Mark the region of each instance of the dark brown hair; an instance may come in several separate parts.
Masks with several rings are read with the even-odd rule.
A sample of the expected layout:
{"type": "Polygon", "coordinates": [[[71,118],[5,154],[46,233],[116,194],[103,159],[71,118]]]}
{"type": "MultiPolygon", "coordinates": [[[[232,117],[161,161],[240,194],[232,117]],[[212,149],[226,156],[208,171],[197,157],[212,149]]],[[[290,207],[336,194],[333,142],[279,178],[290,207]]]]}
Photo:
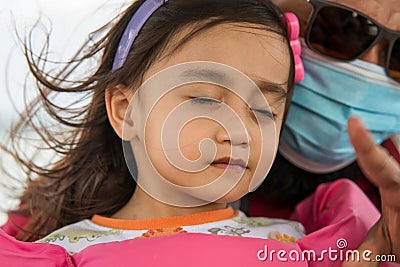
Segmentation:
{"type": "MultiPolygon", "coordinates": [[[[112,215],[126,204],[133,194],[135,183],[129,172],[123,155],[121,141],[112,128],[108,120],[105,107],[105,93],[107,88],[120,83],[128,87],[141,82],[145,72],[165,51],[166,46],[173,36],[184,27],[190,25],[191,32],[176,44],[172,51],[203,30],[222,23],[248,23],[249,26],[275,32],[287,40],[287,35],[280,11],[268,0],[170,0],[157,10],[144,25],[135,41],[123,66],[115,72],[111,71],[114,56],[121,36],[133,14],[144,1],[133,2],[110,29],[110,24],[92,34],[92,39],[108,30],[109,31],[90,47],[82,47],[81,52],[68,63],[66,68],[53,74],[45,70],[46,57],[45,53],[35,56],[28,42],[25,42],[25,54],[32,74],[36,80],[39,96],[27,109],[13,129],[11,139],[15,145],[9,152],[23,165],[28,179],[26,188],[20,198],[22,203],[19,209],[10,211],[11,214],[21,214],[30,216],[28,224],[23,227],[16,238],[23,240],[34,240],[48,234],[58,228],[90,217],[95,214],[112,215]],[[58,160],[50,164],[40,165],[20,155],[18,146],[19,134],[25,129],[34,129],[44,141],[48,149],[56,152],[58,160]],[[93,73],[78,81],[72,81],[77,67],[100,54],[102,58],[93,73]],[[88,104],[78,106],[58,105],[52,98],[55,94],[74,95],[82,94],[88,104]],[[44,110],[55,123],[56,128],[38,120],[39,110],[44,110]]],[[[293,84],[294,66],[291,58],[291,68],[288,81],[289,97],[293,84]]]]}

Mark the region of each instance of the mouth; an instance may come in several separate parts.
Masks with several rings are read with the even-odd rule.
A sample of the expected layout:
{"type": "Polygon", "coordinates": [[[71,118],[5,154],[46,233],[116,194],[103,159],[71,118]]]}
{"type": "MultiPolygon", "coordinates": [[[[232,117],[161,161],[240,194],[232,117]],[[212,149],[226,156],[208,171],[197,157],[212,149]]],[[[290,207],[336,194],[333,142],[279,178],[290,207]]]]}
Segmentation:
{"type": "Polygon", "coordinates": [[[245,162],[241,159],[233,159],[229,157],[223,157],[212,162],[211,165],[212,166],[219,169],[223,169],[225,170],[237,172],[242,172],[249,168],[248,167],[245,162]]]}

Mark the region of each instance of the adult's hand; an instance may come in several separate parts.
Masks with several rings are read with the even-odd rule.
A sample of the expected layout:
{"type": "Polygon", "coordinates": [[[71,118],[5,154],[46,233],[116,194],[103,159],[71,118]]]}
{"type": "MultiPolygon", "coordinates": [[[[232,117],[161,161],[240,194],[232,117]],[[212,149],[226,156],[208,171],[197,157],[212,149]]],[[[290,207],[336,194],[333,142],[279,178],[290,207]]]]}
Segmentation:
{"type": "Polygon", "coordinates": [[[380,218],[377,222],[371,229],[363,242],[358,248],[361,256],[363,251],[370,250],[373,254],[369,256],[371,261],[351,262],[344,262],[342,267],[375,266],[379,266],[380,262],[374,260],[376,255],[395,255],[396,262],[400,263],[400,166],[383,147],[375,144],[372,138],[359,119],[354,117],[349,119],[348,124],[348,131],[351,142],[356,152],[358,163],[366,177],[378,188],[381,196],[382,208],[382,213],[380,218]]]}

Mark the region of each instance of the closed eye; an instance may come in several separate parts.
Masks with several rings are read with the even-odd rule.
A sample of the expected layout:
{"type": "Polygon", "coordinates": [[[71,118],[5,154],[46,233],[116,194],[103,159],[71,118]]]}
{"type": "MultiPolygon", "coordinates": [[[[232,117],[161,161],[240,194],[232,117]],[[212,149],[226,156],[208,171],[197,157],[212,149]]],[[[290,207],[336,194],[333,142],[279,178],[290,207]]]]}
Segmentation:
{"type": "Polygon", "coordinates": [[[208,97],[190,97],[190,101],[194,104],[202,104],[209,105],[220,104],[221,102],[216,99],[208,97]]]}
{"type": "Polygon", "coordinates": [[[264,117],[270,118],[271,120],[275,120],[277,117],[277,115],[268,110],[258,109],[251,109],[252,111],[261,115],[264,117]]]}

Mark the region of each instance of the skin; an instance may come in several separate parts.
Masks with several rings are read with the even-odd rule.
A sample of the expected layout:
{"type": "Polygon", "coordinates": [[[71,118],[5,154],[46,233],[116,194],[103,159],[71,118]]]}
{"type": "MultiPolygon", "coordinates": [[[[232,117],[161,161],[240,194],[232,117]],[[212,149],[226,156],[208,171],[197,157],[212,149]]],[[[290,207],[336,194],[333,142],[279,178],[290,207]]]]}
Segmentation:
{"type": "MultiPolygon", "coordinates": [[[[229,155],[231,146],[242,146],[250,149],[250,156],[247,167],[239,183],[218,202],[196,207],[187,208],[167,205],[151,197],[138,186],[129,202],[112,217],[120,219],[146,219],[184,215],[225,208],[227,203],[239,199],[248,192],[250,180],[259,161],[261,141],[259,128],[253,113],[242,99],[225,89],[215,85],[205,85],[198,87],[192,85],[180,87],[163,96],[155,106],[147,120],[145,142],[139,133],[129,137],[138,163],[139,173],[139,180],[147,177],[141,177],[141,155],[136,155],[135,151],[141,146],[145,145],[148,150],[151,161],[156,170],[166,179],[175,184],[186,186],[198,186],[210,182],[215,179],[222,173],[221,169],[210,166],[200,172],[192,173],[179,170],[169,163],[164,154],[160,139],[162,126],[167,114],[175,107],[185,101],[198,97],[207,97],[222,101],[231,107],[244,123],[248,136],[242,132],[233,133],[229,136],[222,126],[210,119],[196,119],[186,124],[179,135],[179,145],[184,156],[192,161],[200,157],[199,142],[207,138],[211,139],[216,146],[216,159],[229,155]]],[[[281,48],[286,46],[283,38],[265,30],[248,28],[244,28],[245,24],[220,24],[197,35],[169,56],[164,56],[148,69],[145,75],[144,81],[160,71],[177,64],[194,61],[209,61],[221,63],[233,67],[245,74],[256,83],[267,81],[281,87],[283,92],[287,92],[287,82],[289,75],[290,63],[288,50],[281,48]]],[[[122,138],[124,116],[135,89],[118,86],[107,89],[106,102],[108,117],[116,133],[122,138]]],[[[279,137],[285,106],[285,98],[265,90],[263,94],[270,104],[272,111],[276,117],[276,130],[275,135],[279,137]]],[[[192,107],[210,109],[219,104],[194,103],[192,107]]],[[[139,105],[133,108],[138,117],[143,116],[142,109],[139,105]]],[[[132,124],[140,126],[140,121],[134,117],[132,124]]],[[[146,98],[140,100],[141,105],[148,105],[146,98]]]]}
{"type": "MultiPolygon", "coordinates": [[[[381,195],[382,205],[382,214],[380,219],[373,227],[364,241],[359,248],[361,252],[368,249],[374,252],[375,255],[380,254],[392,254],[396,255],[397,262],[400,262],[400,205],[398,200],[400,196],[400,166],[394,159],[390,157],[385,149],[375,144],[368,132],[362,124],[357,118],[350,118],[348,122],[348,131],[351,142],[354,147],[357,154],[358,163],[368,179],[378,187],[381,195]]],[[[388,28],[394,30],[400,31],[400,6],[397,0],[387,0],[383,1],[373,0],[362,1],[354,0],[336,0],[331,2],[342,4],[357,10],[369,16],[388,28]]],[[[303,37],[311,9],[311,5],[304,0],[273,0],[277,5],[285,11],[293,12],[298,16],[301,23],[302,30],[301,30],[303,37]]],[[[385,61],[385,50],[387,45],[384,39],[369,50],[361,59],[371,63],[383,66],[385,61]]],[[[347,262],[342,266],[379,266],[379,262],[347,262]]]]}

